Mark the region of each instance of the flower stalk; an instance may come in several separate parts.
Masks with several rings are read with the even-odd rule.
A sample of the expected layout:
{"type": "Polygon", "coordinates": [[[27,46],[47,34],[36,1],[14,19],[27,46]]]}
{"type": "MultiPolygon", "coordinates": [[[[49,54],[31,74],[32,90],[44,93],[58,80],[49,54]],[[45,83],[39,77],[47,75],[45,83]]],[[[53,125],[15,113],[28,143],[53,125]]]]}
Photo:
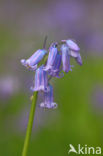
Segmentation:
{"type": "Polygon", "coordinates": [[[26,135],[24,143],[23,151],[22,152],[22,156],[27,156],[29,145],[31,135],[33,123],[34,117],[36,106],[37,99],[38,95],[38,92],[34,92],[33,99],[32,98],[32,103],[30,112],[28,124],[27,128],[26,135]]]}

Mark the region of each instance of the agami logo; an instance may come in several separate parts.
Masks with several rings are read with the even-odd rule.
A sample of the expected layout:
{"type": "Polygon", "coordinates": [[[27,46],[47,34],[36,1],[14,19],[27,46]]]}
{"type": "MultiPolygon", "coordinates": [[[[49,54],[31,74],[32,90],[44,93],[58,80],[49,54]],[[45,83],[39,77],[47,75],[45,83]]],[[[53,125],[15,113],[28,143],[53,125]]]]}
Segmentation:
{"type": "Polygon", "coordinates": [[[83,154],[81,155],[86,154],[92,154],[101,155],[102,154],[101,149],[101,147],[88,147],[87,145],[83,146],[82,147],[79,143],[78,146],[77,150],[72,144],[69,144],[69,149],[68,154],[72,153],[79,154],[83,154]]]}

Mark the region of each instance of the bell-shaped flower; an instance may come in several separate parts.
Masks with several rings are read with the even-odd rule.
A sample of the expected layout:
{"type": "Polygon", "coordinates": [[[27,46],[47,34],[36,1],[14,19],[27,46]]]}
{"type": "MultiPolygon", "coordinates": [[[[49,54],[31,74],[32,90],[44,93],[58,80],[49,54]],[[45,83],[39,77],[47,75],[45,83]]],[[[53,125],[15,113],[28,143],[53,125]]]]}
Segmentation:
{"type": "Polygon", "coordinates": [[[48,71],[52,69],[54,65],[56,58],[56,57],[58,53],[57,47],[57,43],[52,43],[52,44],[49,49],[49,54],[46,66],[44,68],[45,71],[48,71]]]}
{"type": "Polygon", "coordinates": [[[23,59],[21,61],[22,65],[26,66],[27,68],[32,70],[36,70],[36,67],[38,66],[36,66],[43,58],[47,52],[45,49],[40,49],[38,50],[29,58],[27,60],[23,59]]]}
{"type": "Polygon", "coordinates": [[[61,54],[58,53],[56,57],[55,63],[54,63],[53,67],[48,74],[54,77],[61,78],[61,74],[60,76],[61,72],[60,74],[61,68],[60,70],[61,64],[61,54]]]}
{"type": "Polygon", "coordinates": [[[44,66],[43,65],[39,67],[35,72],[35,82],[34,87],[31,87],[31,90],[34,91],[38,91],[42,90],[43,91],[47,91],[47,90],[48,83],[47,72],[43,70],[44,66]]]}
{"type": "Polygon", "coordinates": [[[81,65],[82,65],[82,60],[81,56],[79,52],[80,49],[78,45],[73,41],[69,39],[67,40],[62,40],[62,42],[66,43],[69,48],[69,55],[74,58],[75,58],[78,64],[81,65]]]}
{"type": "Polygon", "coordinates": [[[45,108],[52,109],[57,108],[57,104],[54,102],[53,101],[53,97],[54,99],[53,94],[53,87],[50,85],[48,85],[48,89],[47,90],[49,91],[45,92],[44,93],[44,103],[43,101],[40,105],[40,107],[45,108]]]}
{"type": "Polygon", "coordinates": [[[69,53],[69,49],[67,45],[65,44],[64,43],[61,47],[62,57],[63,71],[67,73],[68,72],[71,70],[70,59],[69,53]]]}

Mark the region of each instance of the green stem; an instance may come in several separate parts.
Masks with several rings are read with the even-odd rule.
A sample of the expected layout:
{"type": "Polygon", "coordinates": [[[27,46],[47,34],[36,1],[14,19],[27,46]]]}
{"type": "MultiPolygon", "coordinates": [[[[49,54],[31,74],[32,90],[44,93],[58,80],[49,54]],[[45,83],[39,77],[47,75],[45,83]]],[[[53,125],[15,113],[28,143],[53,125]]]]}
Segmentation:
{"type": "Polygon", "coordinates": [[[27,156],[28,149],[31,135],[33,123],[34,117],[36,106],[37,99],[38,93],[39,92],[34,92],[33,99],[32,98],[32,103],[30,112],[28,124],[27,128],[26,135],[25,139],[24,144],[22,155],[23,156],[27,156]]]}

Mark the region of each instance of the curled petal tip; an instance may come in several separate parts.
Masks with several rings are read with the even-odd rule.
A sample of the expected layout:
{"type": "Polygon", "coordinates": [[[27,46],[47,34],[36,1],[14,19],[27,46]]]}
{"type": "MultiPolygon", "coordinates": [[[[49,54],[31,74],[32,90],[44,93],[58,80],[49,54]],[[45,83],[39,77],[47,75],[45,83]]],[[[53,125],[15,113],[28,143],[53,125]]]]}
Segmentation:
{"type": "Polygon", "coordinates": [[[20,61],[21,63],[25,63],[27,61],[25,59],[21,59],[20,61]]]}
{"type": "Polygon", "coordinates": [[[82,59],[80,55],[80,53],[76,59],[77,62],[81,67],[83,63],[82,64],[82,59]]]}
{"type": "Polygon", "coordinates": [[[55,109],[59,106],[57,104],[53,102],[54,103],[50,103],[52,104],[50,105],[43,103],[42,102],[39,106],[42,108],[53,109],[55,109]]]}
{"type": "Polygon", "coordinates": [[[84,64],[81,62],[79,62],[79,65],[82,66],[84,64]]]}
{"type": "Polygon", "coordinates": [[[24,59],[22,59],[20,60],[21,64],[25,66],[26,64],[26,60],[24,59]]]}
{"type": "Polygon", "coordinates": [[[34,88],[35,87],[30,87],[30,89],[33,93],[35,91],[34,88]]]}

